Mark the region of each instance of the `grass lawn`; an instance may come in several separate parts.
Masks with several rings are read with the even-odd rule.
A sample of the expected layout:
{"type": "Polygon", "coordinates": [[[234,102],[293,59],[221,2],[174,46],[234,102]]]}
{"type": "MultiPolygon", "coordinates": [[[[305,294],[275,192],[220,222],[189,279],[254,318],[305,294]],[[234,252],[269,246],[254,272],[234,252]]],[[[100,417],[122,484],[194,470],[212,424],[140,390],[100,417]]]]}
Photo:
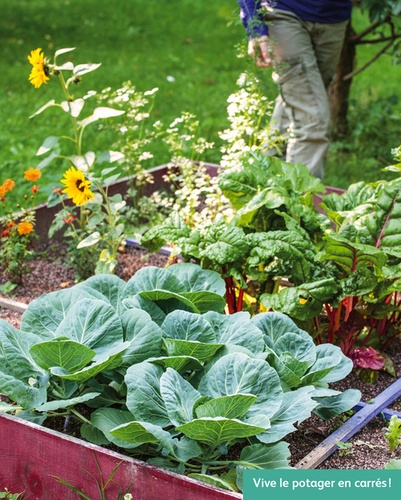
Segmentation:
{"type": "MultiPolygon", "coordinates": [[[[0,114],[0,181],[8,177],[21,178],[23,170],[37,165],[36,151],[47,136],[64,134],[69,125],[67,117],[61,117],[59,110],[50,109],[30,120],[29,116],[50,99],[60,100],[61,93],[55,80],[35,90],[28,80],[30,66],[26,58],[31,50],[40,46],[49,57],[58,49],[73,46],[77,49],[67,56],[76,64],[87,62],[101,62],[101,68],[85,76],[77,91],[79,96],[92,89],[99,91],[106,87],[118,88],[129,79],[142,91],[158,87],[154,116],[167,124],[185,111],[195,114],[200,121],[199,134],[218,144],[213,152],[209,152],[206,161],[219,162],[218,132],[227,126],[226,99],[236,88],[236,81],[240,73],[253,64],[246,57],[238,58],[238,46],[245,47],[245,33],[239,20],[236,0],[222,0],[215,2],[176,0],[161,3],[144,0],[61,0],[54,2],[39,0],[0,0],[1,14],[0,25],[3,37],[0,61],[0,114]]],[[[398,146],[401,105],[397,100],[401,69],[390,64],[389,58],[383,57],[353,82],[351,115],[354,132],[346,143],[333,145],[328,161],[326,183],[343,187],[366,176],[371,181],[381,176],[380,168],[391,161],[391,148],[398,146]]],[[[53,163],[45,171],[45,182],[55,186],[69,164],[53,163]]],[[[97,131],[93,128],[85,149],[106,150],[111,144],[96,144],[97,131]]],[[[270,71],[264,71],[269,97],[274,100],[277,90],[270,80],[270,71]]],[[[367,48],[361,59],[361,64],[371,49],[367,48]]]]}

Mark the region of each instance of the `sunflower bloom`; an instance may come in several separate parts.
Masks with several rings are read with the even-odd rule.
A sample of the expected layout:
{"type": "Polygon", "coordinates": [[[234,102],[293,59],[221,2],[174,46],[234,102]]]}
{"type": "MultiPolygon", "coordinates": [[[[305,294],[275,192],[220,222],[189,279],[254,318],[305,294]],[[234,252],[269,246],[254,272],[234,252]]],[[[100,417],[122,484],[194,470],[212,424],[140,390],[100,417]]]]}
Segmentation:
{"type": "Polygon", "coordinates": [[[22,221],[24,222],[19,223],[17,227],[18,234],[22,235],[20,236],[29,234],[34,231],[33,224],[27,221],[22,221]]]}
{"type": "Polygon", "coordinates": [[[85,177],[82,171],[71,166],[70,169],[65,172],[64,177],[61,181],[66,187],[62,192],[67,194],[68,198],[72,199],[72,202],[77,206],[85,204],[90,200],[94,198],[94,193],[90,190],[91,182],[87,179],[85,177]]]}
{"type": "Polygon", "coordinates": [[[28,60],[32,67],[31,74],[30,72],[29,79],[30,83],[36,88],[39,88],[42,84],[46,84],[49,80],[47,63],[44,55],[41,48],[35,49],[37,50],[32,50],[28,56],[28,60]]]}
{"type": "Polygon", "coordinates": [[[27,181],[31,181],[36,182],[41,176],[41,171],[38,169],[32,168],[27,169],[29,170],[24,171],[24,177],[27,181]]]}
{"type": "Polygon", "coordinates": [[[11,179],[6,179],[3,183],[3,188],[4,188],[6,192],[12,191],[12,189],[16,186],[15,182],[11,179]]]}
{"type": "Polygon", "coordinates": [[[4,198],[7,192],[6,187],[5,189],[4,185],[0,185],[0,198],[4,198]]]}

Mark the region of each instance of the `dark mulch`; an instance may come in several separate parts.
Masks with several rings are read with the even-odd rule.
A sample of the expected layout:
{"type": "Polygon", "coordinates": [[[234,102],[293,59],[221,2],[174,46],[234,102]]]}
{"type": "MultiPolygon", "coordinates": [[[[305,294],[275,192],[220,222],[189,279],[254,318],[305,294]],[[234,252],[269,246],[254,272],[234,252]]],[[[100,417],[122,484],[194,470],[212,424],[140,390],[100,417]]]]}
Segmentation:
{"type": "MultiPolygon", "coordinates": [[[[351,453],[342,455],[338,450],[322,464],[319,468],[330,469],[382,469],[391,458],[401,458],[401,445],[392,457],[388,448],[383,429],[387,424],[380,417],[376,417],[350,440],[352,444],[351,453]]],[[[23,277],[23,284],[18,286],[12,293],[12,298],[17,301],[27,303],[43,294],[70,286],[74,284],[74,273],[64,265],[64,251],[62,246],[55,244],[31,263],[32,272],[23,277]]],[[[298,430],[287,437],[291,452],[291,464],[294,465],[303,458],[343,422],[343,417],[326,422],[314,416],[300,424],[298,430]]],[[[163,267],[168,264],[169,257],[158,254],[149,254],[144,250],[133,247],[127,247],[124,252],[119,255],[116,274],[126,281],[139,269],[146,266],[154,266],[163,267]]],[[[367,384],[361,381],[355,373],[351,373],[346,379],[335,385],[336,389],[357,388],[361,390],[363,401],[367,402],[376,396],[396,380],[386,372],[380,372],[377,381],[373,384],[367,384]]],[[[388,353],[394,364],[397,377],[401,377],[401,343],[393,345],[388,353]]],[[[10,322],[13,326],[18,327],[20,323],[21,314],[7,309],[0,308],[0,317],[10,322]]],[[[0,273],[0,284],[5,282],[8,278],[0,273]]],[[[392,407],[401,407],[401,397],[392,407]]]]}

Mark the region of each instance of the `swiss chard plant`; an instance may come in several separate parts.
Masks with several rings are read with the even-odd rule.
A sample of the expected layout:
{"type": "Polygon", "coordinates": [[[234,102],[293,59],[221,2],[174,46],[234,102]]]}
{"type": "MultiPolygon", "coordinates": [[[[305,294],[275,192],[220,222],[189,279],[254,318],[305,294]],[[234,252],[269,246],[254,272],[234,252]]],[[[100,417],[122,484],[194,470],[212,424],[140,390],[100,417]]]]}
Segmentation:
{"type": "Polygon", "coordinates": [[[193,264],[176,264],[164,269],[148,267],[139,271],[127,283],[114,275],[97,275],[71,288],[45,295],[30,304],[23,316],[20,331],[4,321],[0,321],[0,390],[11,402],[2,404],[1,409],[40,423],[55,417],[74,418],[82,424],[81,433],[88,440],[100,445],[112,443],[155,464],[234,490],[241,489],[243,468],[288,468],[289,446],[281,440],[295,429],[295,425],[309,417],[312,411],[326,419],[352,408],[359,400],[359,391],[350,389],[342,393],[330,389],[328,384],[346,376],[352,368],[352,363],[337,346],[326,344],[315,346],[310,336],[285,315],[278,313],[262,313],[251,318],[249,313],[222,314],[226,304],[224,280],[216,273],[193,264]],[[236,445],[241,449],[236,457],[231,450],[236,445]]]}
{"type": "Polygon", "coordinates": [[[323,194],[324,186],[301,165],[292,165],[268,156],[252,153],[241,166],[221,171],[219,182],[222,192],[231,202],[236,212],[233,220],[221,219],[199,229],[190,228],[178,213],[173,214],[160,225],[147,232],[142,239],[143,246],[155,251],[163,244],[172,243],[175,251],[187,259],[195,259],[202,267],[220,272],[226,281],[228,311],[232,313],[250,306],[249,290],[253,296],[252,310],[263,308],[285,313],[315,337],[317,343],[328,342],[338,345],[357,367],[377,370],[386,366],[391,372],[391,365],[378,350],[382,350],[401,332],[400,271],[401,226],[400,222],[401,180],[381,181],[374,184],[359,183],[350,187],[345,194],[323,194]],[[316,196],[323,197],[322,209],[317,206],[316,196]]]}

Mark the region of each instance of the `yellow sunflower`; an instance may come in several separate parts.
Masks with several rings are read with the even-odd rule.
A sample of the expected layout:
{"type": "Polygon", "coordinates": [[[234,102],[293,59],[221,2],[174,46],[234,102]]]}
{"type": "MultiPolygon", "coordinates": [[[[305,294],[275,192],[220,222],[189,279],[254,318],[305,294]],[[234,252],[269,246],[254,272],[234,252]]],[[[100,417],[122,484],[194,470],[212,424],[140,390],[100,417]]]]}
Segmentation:
{"type": "Polygon", "coordinates": [[[41,171],[38,169],[33,168],[29,168],[29,169],[24,171],[24,177],[26,180],[36,182],[41,176],[41,171]]]}
{"type": "Polygon", "coordinates": [[[82,171],[71,166],[67,172],[65,172],[64,177],[61,181],[66,187],[62,192],[66,193],[67,195],[72,201],[77,206],[85,204],[90,200],[94,198],[94,193],[90,190],[91,182],[86,179],[82,171]]]}
{"type": "Polygon", "coordinates": [[[47,62],[41,48],[35,49],[37,50],[32,50],[28,56],[28,60],[32,67],[31,72],[29,76],[29,80],[35,88],[39,88],[42,84],[46,84],[49,79],[47,62]]]}

